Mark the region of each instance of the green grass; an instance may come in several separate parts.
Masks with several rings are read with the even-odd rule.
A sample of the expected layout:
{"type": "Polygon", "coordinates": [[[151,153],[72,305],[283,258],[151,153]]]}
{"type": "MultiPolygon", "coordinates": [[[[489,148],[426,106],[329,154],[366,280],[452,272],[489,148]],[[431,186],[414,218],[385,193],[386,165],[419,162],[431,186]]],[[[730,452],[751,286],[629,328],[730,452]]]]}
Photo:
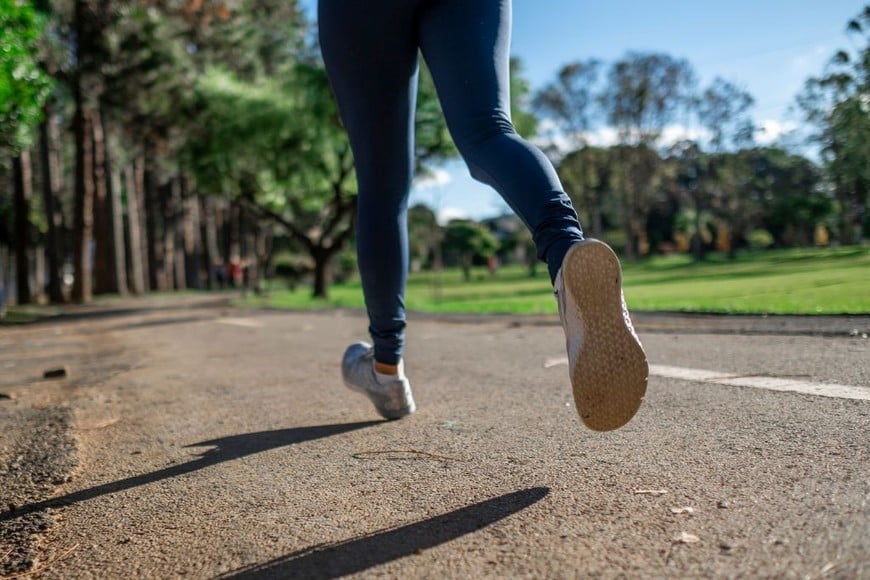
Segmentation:
{"type": "Polygon", "coordinates": [[[0,318],[0,327],[29,324],[51,316],[55,315],[59,312],[59,308],[52,306],[28,306],[12,306],[8,308],[4,318],[0,318]]]}
{"type": "MultiPolygon", "coordinates": [[[[870,313],[870,246],[829,249],[774,250],[741,254],[735,261],[716,255],[696,264],[687,256],[656,257],[641,262],[624,264],[625,297],[633,310],[723,313],[814,314],[870,313]]],[[[556,308],[543,264],[537,278],[531,278],[519,267],[503,267],[496,278],[491,278],[483,268],[474,272],[472,282],[464,283],[458,270],[448,270],[440,274],[424,273],[412,275],[408,285],[406,307],[412,311],[455,313],[555,314],[556,308]]],[[[331,286],[329,300],[313,300],[308,287],[301,287],[295,291],[275,290],[266,298],[251,297],[242,301],[244,305],[299,309],[338,307],[361,308],[363,303],[359,282],[331,286]]]]}

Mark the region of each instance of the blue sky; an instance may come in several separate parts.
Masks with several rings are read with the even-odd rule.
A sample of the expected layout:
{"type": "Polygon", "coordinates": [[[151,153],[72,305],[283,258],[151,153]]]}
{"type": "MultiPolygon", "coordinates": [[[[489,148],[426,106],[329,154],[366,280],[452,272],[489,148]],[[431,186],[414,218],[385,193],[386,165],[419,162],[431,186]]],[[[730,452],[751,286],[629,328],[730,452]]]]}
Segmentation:
{"type": "MultiPolygon", "coordinates": [[[[578,0],[514,0],[512,54],[523,61],[526,76],[535,91],[551,80],[561,66],[571,61],[595,57],[610,63],[630,51],[655,51],[686,59],[692,64],[703,86],[718,75],[737,84],[755,96],[754,116],[757,122],[767,127],[771,138],[801,121],[790,109],[805,80],[819,73],[836,49],[852,47],[852,42],[845,33],[846,22],[861,11],[865,0],[730,0],[726,2],[709,2],[701,0],[661,0],[654,2],[639,0],[609,0],[603,3],[578,0]]],[[[506,207],[494,191],[471,180],[462,162],[452,161],[440,168],[435,179],[423,181],[412,192],[412,203],[423,201],[446,216],[486,217],[506,211],[506,207]]],[[[302,4],[311,15],[315,14],[316,0],[303,0],[302,4]]]]}

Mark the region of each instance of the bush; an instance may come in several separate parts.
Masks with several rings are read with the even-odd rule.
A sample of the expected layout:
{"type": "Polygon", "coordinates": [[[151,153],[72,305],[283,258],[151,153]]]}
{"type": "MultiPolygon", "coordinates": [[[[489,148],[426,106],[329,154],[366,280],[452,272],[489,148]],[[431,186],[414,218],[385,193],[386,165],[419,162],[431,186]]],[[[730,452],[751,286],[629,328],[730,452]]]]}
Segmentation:
{"type": "Polygon", "coordinates": [[[294,286],[299,280],[313,271],[313,265],[310,259],[299,255],[291,254],[281,254],[275,258],[274,272],[277,277],[284,279],[294,286]]]}
{"type": "Polygon", "coordinates": [[[349,281],[358,271],[356,251],[351,249],[340,252],[335,258],[333,265],[333,278],[336,283],[343,283],[349,281]]]}
{"type": "Polygon", "coordinates": [[[774,239],[770,232],[765,229],[755,229],[748,236],[747,241],[751,249],[763,249],[768,248],[774,244],[774,239]]]}

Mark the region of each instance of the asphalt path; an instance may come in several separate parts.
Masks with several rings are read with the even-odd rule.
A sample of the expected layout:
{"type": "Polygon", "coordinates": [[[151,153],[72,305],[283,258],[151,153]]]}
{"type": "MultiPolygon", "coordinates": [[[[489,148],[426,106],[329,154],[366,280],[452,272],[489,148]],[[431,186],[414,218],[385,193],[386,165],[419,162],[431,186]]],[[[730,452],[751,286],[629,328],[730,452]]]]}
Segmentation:
{"type": "Polygon", "coordinates": [[[639,315],[636,320],[653,369],[644,406],[629,426],[607,435],[584,430],[574,411],[564,358],[564,339],[555,317],[411,317],[406,365],[420,410],[401,421],[381,422],[366,399],[344,388],[337,365],[346,343],[365,337],[366,321],[358,312],[296,313],[233,309],[206,297],[118,303],[82,309],[34,325],[0,329],[0,436],[0,573],[30,572],[46,578],[156,578],[483,577],[575,578],[582,577],[670,577],[870,578],[870,317],[780,318],[639,315]],[[65,367],[64,378],[42,379],[43,370],[65,367]]]}

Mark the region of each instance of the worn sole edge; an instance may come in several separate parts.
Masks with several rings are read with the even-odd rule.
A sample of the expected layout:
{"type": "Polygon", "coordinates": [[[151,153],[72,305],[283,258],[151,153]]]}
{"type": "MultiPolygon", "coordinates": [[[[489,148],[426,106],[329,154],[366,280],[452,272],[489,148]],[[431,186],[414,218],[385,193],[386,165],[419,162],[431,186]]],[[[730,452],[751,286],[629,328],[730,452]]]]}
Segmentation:
{"type": "Polygon", "coordinates": [[[346,380],[342,380],[345,386],[352,391],[365,396],[372,403],[379,415],[388,420],[395,420],[400,419],[414,413],[416,410],[416,404],[412,401],[411,405],[395,411],[383,411],[375,402],[370,395],[368,391],[355,385],[346,380]]]}
{"type": "Polygon", "coordinates": [[[584,340],[576,364],[569,370],[576,406],[582,422],[591,429],[597,431],[608,431],[620,428],[631,420],[640,407],[646,392],[649,370],[647,359],[642,347],[627,325],[622,311],[622,274],[618,258],[609,246],[596,240],[587,240],[573,246],[564,259],[562,275],[565,281],[565,288],[576,306],[585,328],[584,340]]]}

